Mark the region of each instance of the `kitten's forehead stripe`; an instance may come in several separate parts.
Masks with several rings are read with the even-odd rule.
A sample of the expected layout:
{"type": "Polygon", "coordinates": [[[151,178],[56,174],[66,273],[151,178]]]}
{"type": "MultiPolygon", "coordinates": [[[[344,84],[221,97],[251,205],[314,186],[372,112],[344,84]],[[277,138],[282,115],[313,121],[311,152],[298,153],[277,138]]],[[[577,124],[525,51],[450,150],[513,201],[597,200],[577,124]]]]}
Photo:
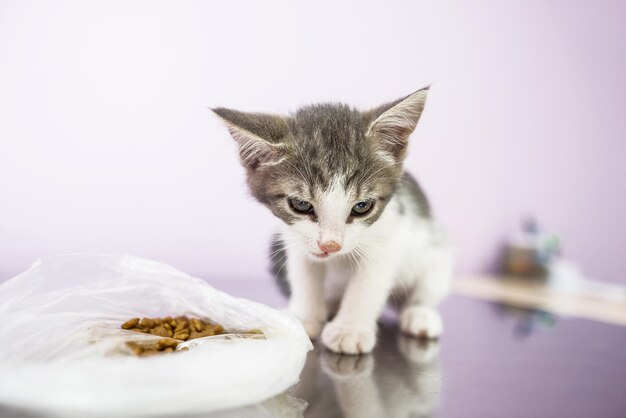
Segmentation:
{"type": "Polygon", "coordinates": [[[304,107],[288,120],[288,125],[294,140],[299,142],[297,157],[305,161],[316,163],[316,181],[327,187],[330,181],[329,175],[344,174],[365,161],[370,151],[365,143],[365,133],[369,124],[360,112],[345,105],[331,104],[323,104],[304,107]]]}

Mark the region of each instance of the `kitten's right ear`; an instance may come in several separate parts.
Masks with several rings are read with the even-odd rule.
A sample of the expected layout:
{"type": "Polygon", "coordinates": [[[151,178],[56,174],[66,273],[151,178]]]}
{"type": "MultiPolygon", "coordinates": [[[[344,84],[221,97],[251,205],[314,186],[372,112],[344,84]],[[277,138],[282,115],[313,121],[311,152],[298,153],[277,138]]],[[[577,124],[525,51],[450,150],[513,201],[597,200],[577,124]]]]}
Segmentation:
{"type": "Polygon", "coordinates": [[[212,111],[224,121],[232,137],[237,142],[242,163],[246,168],[255,169],[262,165],[271,165],[276,163],[282,158],[284,145],[280,141],[288,134],[288,128],[285,120],[279,116],[266,114],[242,112],[224,108],[213,108],[212,111]]]}

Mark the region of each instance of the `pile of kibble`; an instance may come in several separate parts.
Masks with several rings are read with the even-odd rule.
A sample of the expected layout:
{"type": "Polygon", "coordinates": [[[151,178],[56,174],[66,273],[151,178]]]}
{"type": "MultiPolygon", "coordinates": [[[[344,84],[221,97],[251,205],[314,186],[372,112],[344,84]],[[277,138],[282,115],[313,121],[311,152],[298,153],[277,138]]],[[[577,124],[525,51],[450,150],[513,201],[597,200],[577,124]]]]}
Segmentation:
{"type": "Polygon", "coordinates": [[[140,356],[171,352],[175,351],[180,342],[208,336],[218,335],[226,333],[221,325],[209,323],[197,318],[189,318],[185,316],[179,316],[174,318],[170,317],[160,318],[133,318],[122,324],[121,329],[163,337],[156,342],[127,342],[127,345],[134,354],[140,356]]]}

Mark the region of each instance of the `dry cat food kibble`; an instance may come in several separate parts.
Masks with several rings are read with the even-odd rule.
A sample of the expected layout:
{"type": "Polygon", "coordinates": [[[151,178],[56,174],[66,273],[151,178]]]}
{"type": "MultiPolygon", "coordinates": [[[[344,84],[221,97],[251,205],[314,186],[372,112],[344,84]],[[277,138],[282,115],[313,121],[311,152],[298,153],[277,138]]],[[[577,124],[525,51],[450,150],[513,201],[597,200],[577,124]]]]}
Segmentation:
{"type": "Polygon", "coordinates": [[[189,318],[185,316],[179,316],[174,318],[170,317],[160,318],[133,318],[121,325],[121,329],[147,334],[164,337],[157,342],[127,342],[127,345],[135,355],[142,356],[175,351],[180,342],[205,337],[223,334],[227,334],[221,325],[209,323],[197,318],[189,318]]]}
{"type": "MultiPolygon", "coordinates": [[[[142,342],[127,342],[126,344],[135,355],[140,356],[146,356],[156,354],[174,352],[179,344],[179,341],[174,339],[168,338],[163,338],[156,342],[152,343],[142,342]]],[[[185,347],[178,351],[186,351],[189,350],[185,347]]]]}
{"type": "Polygon", "coordinates": [[[170,317],[160,318],[133,318],[121,325],[122,329],[165,337],[173,338],[185,341],[192,339],[222,334],[226,333],[221,325],[208,323],[200,319],[192,318],[191,319],[185,316],[179,316],[174,318],[170,317]]]}

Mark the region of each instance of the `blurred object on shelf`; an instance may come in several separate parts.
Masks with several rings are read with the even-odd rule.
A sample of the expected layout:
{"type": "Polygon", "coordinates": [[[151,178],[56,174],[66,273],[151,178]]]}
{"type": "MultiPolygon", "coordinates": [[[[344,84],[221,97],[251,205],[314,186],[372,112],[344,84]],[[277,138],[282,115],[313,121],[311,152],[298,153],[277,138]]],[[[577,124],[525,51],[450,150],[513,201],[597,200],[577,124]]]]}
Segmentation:
{"type": "Polygon", "coordinates": [[[520,230],[513,235],[508,242],[505,243],[501,265],[501,272],[506,275],[530,277],[545,277],[548,272],[550,263],[559,255],[561,249],[559,238],[554,234],[542,229],[533,217],[523,219],[520,230]]]}
{"type": "Polygon", "coordinates": [[[593,280],[586,277],[579,266],[573,261],[562,257],[562,243],[556,234],[545,229],[532,216],[522,220],[520,227],[504,245],[500,265],[500,274],[495,278],[457,281],[456,290],[461,293],[518,307],[540,309],[560,314],[577,316],[626,325],[626,286],[593,280]]]}
{"type": "Polygon", "coordinates": [[[532,217],[527,217],[522,220],[520,227],[505,245],[500,265],[502,280],[515,283],[521,283],[531,281],[542,284],[551,290],[556,291],[560,294],[567,294],[580,297],[611,301],[626,304],[626,292],[625,287],[604,282],[591,280],[587,278],[579,266],[573,261],[562,257],[562,242],[556,234],[544,228],[532,217]]]}

